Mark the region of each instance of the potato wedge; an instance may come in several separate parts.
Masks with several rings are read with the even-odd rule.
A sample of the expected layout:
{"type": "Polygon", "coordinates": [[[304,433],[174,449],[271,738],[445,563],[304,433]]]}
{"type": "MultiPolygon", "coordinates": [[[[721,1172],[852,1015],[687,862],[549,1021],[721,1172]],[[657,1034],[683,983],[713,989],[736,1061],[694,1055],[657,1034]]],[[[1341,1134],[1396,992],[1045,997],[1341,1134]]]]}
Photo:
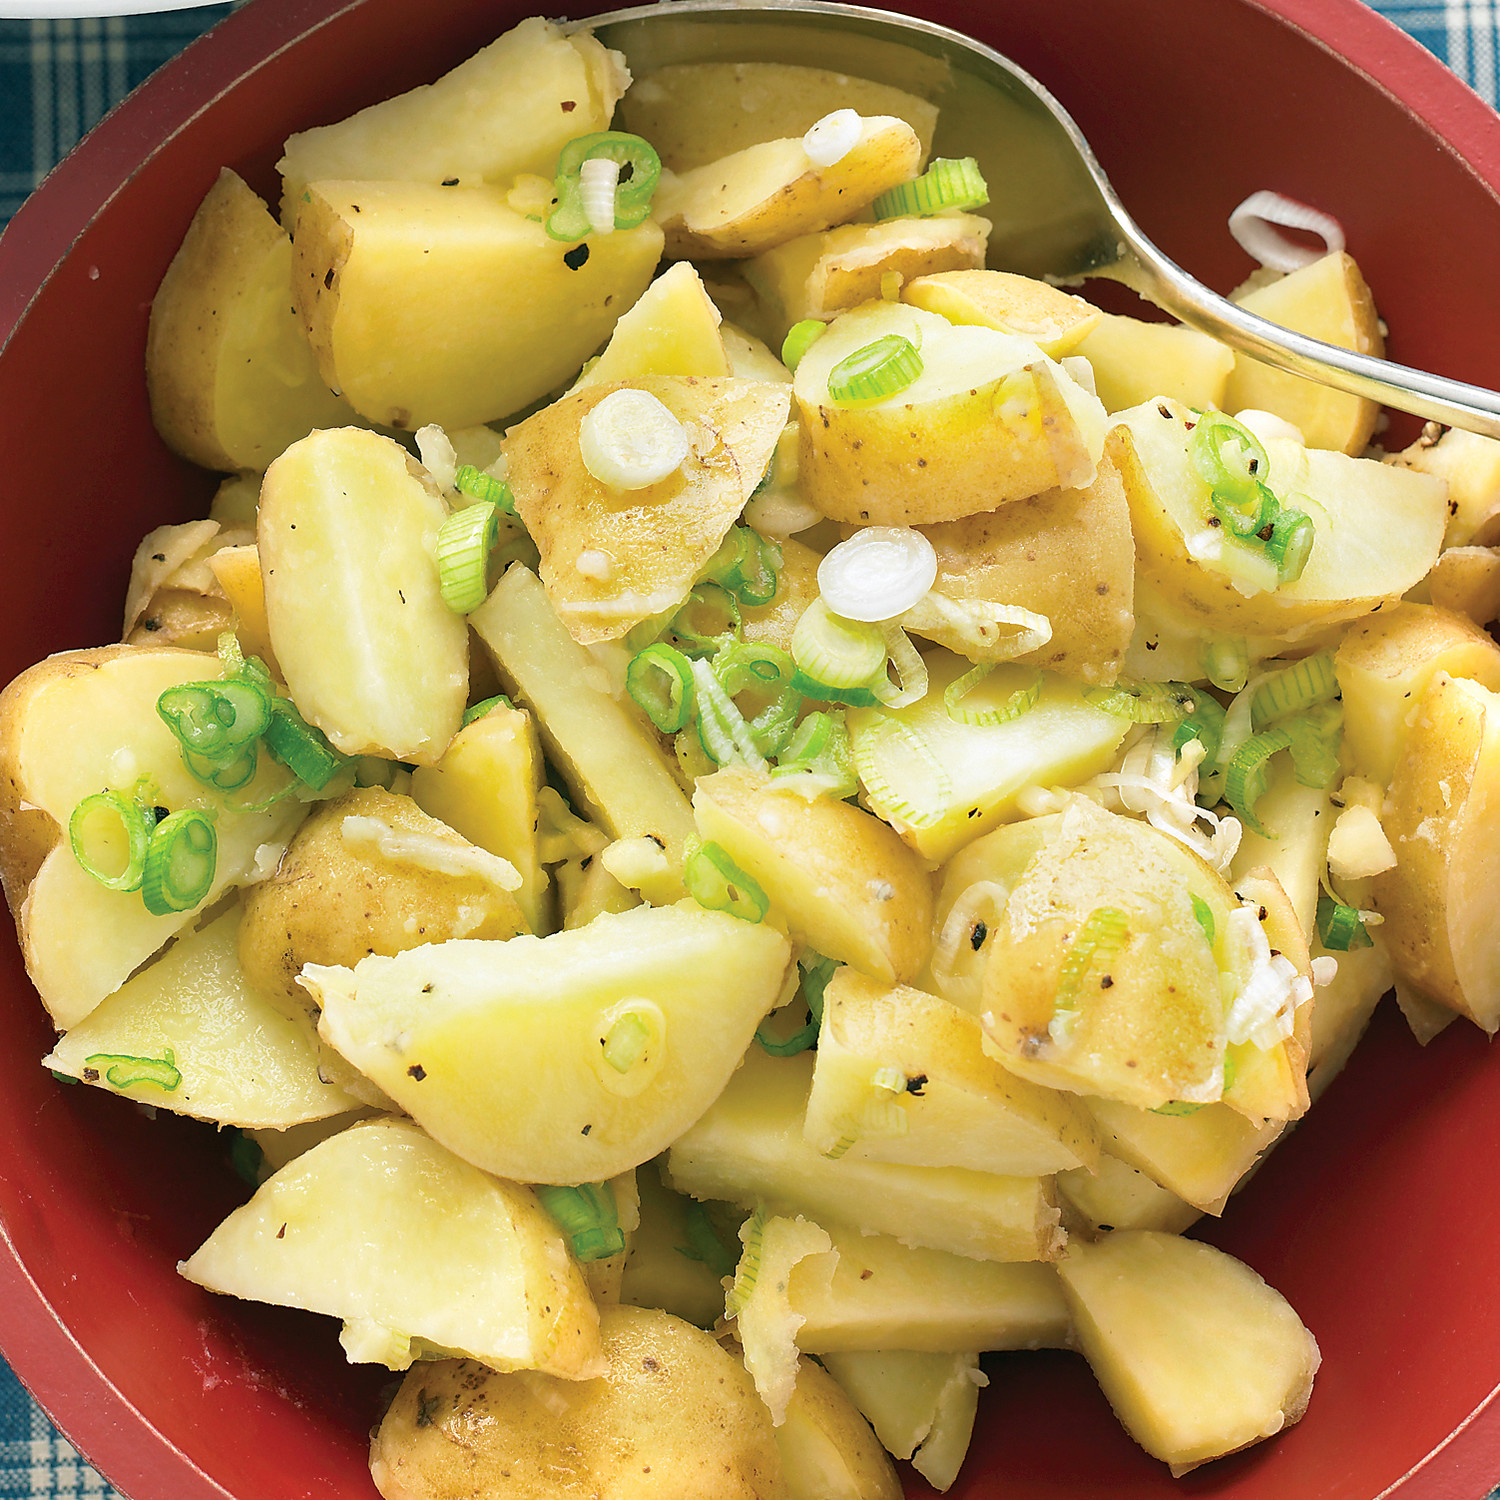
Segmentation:
{"type": "Polygon", "coordinates": [[[791,948],[775,930],[686,903],[599,916],[585,928],[506,942],[456,941],[363,960],[353,969],[310,966],[301,977],[323,1007],[319,1030],[338,1051],[387,1092],[436,1138],[467,1160],[515,1180],[568,1184],[604,1180],[654,1157],[701,1115],[723,1087],[783,985],[791,948]]]}
{"type": "Polygon", "coordinates": [[[287,447],[316,428],[342,426],[355,420],[352,408],[326,387],[304,328],[290,302],[293,246],[262,201],[235,173],[225,168],[197,211],[153,301],[146,353],[146,373],[154,423],[172,450],[204,467],[221,470],[262,470],[287,447]]]}
{"type": "Polygon", "coordinates": [[[621,55],[605,49],[586,30],[566,35],[551,21],[530,17],[434,82],[371,106],[338,123],[316,127],[289,137],[279,166],[284,182],[284,207],[293,211],[307,183],[320,179],[405,180],[438,185],[449,179],[504,184],[523,172],[552,176],[560,149],[574,137],[608,129],[614,106],[631,80],[621,55]]]}
{"type": "Polygon", "coordinates": [[[743,769],[728,768],[698,780],[692,804],[700,835],[724,848],[732,860],[761,885],[770,902],[769,918],[818,952],[888,982],[905,982],[921,971],[930,944],[931,894],[929,878],[912,852],[877,818],[847,803],[824,798],[812,800],[781,789],[743,769]]]}
{"type": "MultiPolygon", "coordinates": [[[[1384,339],[1372,294],[1352,257],[1340,250],[1235,299],[1247,310],[1281,326],[1338,346],[1379,357],[1384,354],[1384,339]]],[[[1378,403],[1272,368],[1244,354],[1236,354],[1222,405],[1231,412],[1251,408],[1269,411],[1296,425],[1309,448],[1331,449],[1355,456],[1362,452],[1371,438],[1379,412],[1378,403]]]]}
{"type": "Polygon", "coordinates": [[[1500,618],[1500,548],[1471,547],[1449,547],[1439,558],[1425,581],[1427,594],[1434,605],[1463,615],[1478,625],[1487,626],[1500,618]]]}
{"type": "Polygon", "coordinates": [[[343,752],[432,765],[439,759],[459,727],[467,692],[468,638],[463,618],[450,610],[441,597],[434,546],[447,511],[425,471],[393,440],[358,428],[313,433],[274,462],[263,485],[258,524],[258,544],[270,638],[300,710],[343,752]]]}
{"type": "Polygon", "coordinates": [[[869,1424],[834,1378],[814,1361],[803,1361],[798,1368],[795,1388],[775,1437],[792,1500],[901,1500],[903,1491],[893,1466],[869,1424]]]}
{"type": "Polygon", "coordinates": [[[343,1343],[351,1362],[378,1362],[399,1370],[434,1350],[471,1356],[499,1370],[534,1370],[583,1381],[603,1372],[598,1316],[560,1230],[529,1188],[491,1177],[453,1156],[407,1120],[383,1118],[354,1125],[301,1155],[261,1186],[251,1201],[231,1214],[178,1270],[195,1284],[230,1295],[325,1313],[344,1319],[343,1343]]]}
{"type": "Polygon", "coordinates": [[[784,1481],[770,1422],[739,1359],[707,1334],[664,1312],[616,1306],[599,1317],[603,1370],[581,1384],[487,1370],[477,1363],[448,1361],[412,1369],[372,1438],[371,1474],[385,1500],[461,1500],[481,1494],[493,1500],[525,1500],[544,1495],[608,1495],[611,1500],[645,1500],[690,1496],[697,1500],[796,1500],[784,1481]]]}
{"type": "Polygon", "coordinates": [[[975,325],[955,326],[939,316],[903,304],[878,301],[842,314],[802,358],[793,381],[802,433],[798,482],[802,496],[831,518],[851,524],[912,525],[954,520],[1060,487],[1080,487],[1093,481],[1105,440],[1105,416],[1099,402],[1028,340],[975,325]],[[842,404],[830,395],[828,379],[837,364],[878,338],[898,334],[919,347],[923,373],[905,389],[872,402],[842,404]]]}
{"type": "Polygon", "coordinates": [[[1387,458],[1388,462],[1415,469],[1445,481],[1448,485],[1449,515],[1443,541],[1444,548],[1491,545],[1500,540],[1500,441],[1454,428],[1443,431],[1430,423],[1418,440],[1404,450],[1387,458]]]}
{"type": "MultiPolygon", "coordinates": [[[[1098,684],[1113,683],[1133,631],[1134,568],[1129,510],[1123,484],[1113,462],[1103,457],[1094,481],[1078,489],[1058,489],[1002,506],[995,511],[923,528],[939,559],[934,591],[951,598],[1003,602],[1045,615],[1052,630],[1047,644],[1013,659],[1098,684]]],[[[938,626],[917,632],[977,661],[983,659],[971,640],[938,626]]]]}
{"type": "Polygon", "coordinates": [[[293,290],[324,379],[371,422],[412,431],[429,423],[462,428],[509,416],[571,379],[649,284],[663,241],[654,221],[570,246],[548,236],[542,223],[511,207],[501,188],[336,180],[314,181],[300,203],[294,234],[293,290]]]}
{"type": "Polygon", "coordinates": [[[1133,1438],[1179,1476],[1204,1462],[1255,1443],[1302,1419],[1321,1358],[1317,1343],[1285,1299],[1244,1264],[1208,1245],[1151,1231],[1118,1231],[1093,1245],[1075,1241],[1059,1270],[1081,1347],[1114,1410],[1133,1438]]]}
{"type": "MultiPolygon", "coordinates": [[[[118,645],[57,655],[25,671],[0,694],[0,870],[31,979],[60,1030],[75,1026],[169,940],[231,887],[257,877],[258,852],[266,845],[271,859],[306,810],[302,803],[283,801],[255,812],[235,812],[184,768],[177,741],[155,710],[160,693],[181,683],[217,679],[222,671],[216,659],[189,650],[118,645]],[[214,880],[203,901],[191,910],[159,916],[147,912],[139,893],[110,890],[87,874],[72,853],[66,830],[74,808],[85,797],[108,787],[130,795],[144,776],[163,807],[216,809],[217,854],[214,880]]],[[[255,779],[230,798],[252,804],[285,785],[286,773],[263,757],[255,779]]]]}
{"type": "Polygon", "coordinates": [[[761,299],[763,312],[780,337],[802,319],[830,320],[836,314],[882,296],[886,274],[894,273],[906,281],[929,278],[938,273],[962,273],[984,265],[990,222],[970,213],[925,218],[897,217],[870,224],[850,224],[788,241],[746,262],[742,272],[761,299]]]}
{"type": "Polygon", "coordinates": [[[820,167],[811,162],[798,137],[765,141],[678,175],[664,176],[652,209],[666,236],[666,252],[673,258],[725,259],[755,256],[801,235],[815,233],[850,219],[881,193],[917,175],[922,154],[920,139],[910,125],[891,115],[862,117],[860,137],[849,151],[831,165],[820,167]]]}
{"type": "MultiPolygon", "coordinates": [[[[710,1329],[724,1316],[725,1294],[721,1278],[732,1273],[735,1261],[732,1247],[738,1244],[732,1227],[724,1226],[723,1236],[706,1209],[663,1185],[658,1161],[643,1164],[636,1172],[640,1198],[640,1225],[631,1240],[623,1272],[620,1300],[633,1306],[660,1308],[701,1328],[710,1329]]],[[[735,1226],[743,1215],[730,1209],[735,1226]]]]}
{"type": "Polygon", "coordinates": [[[954,324],[975,324],[1020,336],[1037,344],[1049,358],[1059,359],[1076,351],[1077,345],[1105,316],[1088,302],[1047,283],[1013,273],[983,269],[960,269],[919,276],[902,287],[901,301],[942,316],[954,324]]]}
{"type": "Polygon", "coordinates": [[[239,957],[248,979],[291,1016],[317,1009],[297,978],[305,963],[355,965],[370,953],[389,954],[458,937],[503,940],[527,929],[517,896],[497,882],[506,865],[421,810],[411,798],[372,787],[356,789],[323,805],[300,827],[273,875],[245,893],[245,919],[239,933],[239,957]]]}
{"type": "Polygon", "coordinates": [[[1170,323],[1148,322],[1108,313],[1071,351],[1088,360],[1094,371],[1097,393],[1106,410],[1113,414],[1163,396],[1200,409],[1224,408],[1226,387],[1236,356],[1227,346],[1196,330],[1170,323]]]}
{"type": "Polygon", "coordinates": [[[720,378],[733,374],[720,329],[721,315],[710,298],[695,268],[688,262],[677,262],[662,273],[620,319],[603,353],[583,371],[573,390],[617,382],[633,382],[644,376],[682,376],[720,378]]]}
{"type": "Polygon", "coordinates": [[[1095,1173],[1081,1167],[1059,1174],[1057,1184],[1070,1234],[1091,1231],[1090,1238],[1118,1229],[1148,1229],[1181,1234],[1202,1216],[1202,1211],[1155,1182],[1151,1177],[1105,1151],[1100,1157],[1095,1173]],[[1084,1225],[1080,1226],[1075,1219],[1081,1217],[1084,1225]]]}
{"type": "Polygon", "coordinates": [[[783,63],[741,62],[708,62],[665,66],[639,78],[619,104],[623,127],[651,141],[668,169],[681,173],[716,161],[746,147],[789,137],[801,137],[817,120],[838,109],[851,108],[864,116],[887,115],[903,119],[918,135],[924,160],[931,147],[938,107],[906,90],[830,70],[783,63]]]}
{"type": "Polygon", "coordinates": [[[541,552],[540,574],[559,617],[583,645],[618,638],[636,624],[680,604],[761,480],[786,422],[791,397],[786,387],[765,382],[645,375],[630,381],[593,386],[569,395],[512,429],[507,438],[508,474],[519,513],[541,552]],[[612,488],[593,476],[580,455],[579,431],[589,412],[608,396],[625,388],[645,391],[663,403],[689,433],[689,453],[680,468],[656,484],[628,492],[612,488]],[[579,567],[586,552],[590,567],[579,567]]]}

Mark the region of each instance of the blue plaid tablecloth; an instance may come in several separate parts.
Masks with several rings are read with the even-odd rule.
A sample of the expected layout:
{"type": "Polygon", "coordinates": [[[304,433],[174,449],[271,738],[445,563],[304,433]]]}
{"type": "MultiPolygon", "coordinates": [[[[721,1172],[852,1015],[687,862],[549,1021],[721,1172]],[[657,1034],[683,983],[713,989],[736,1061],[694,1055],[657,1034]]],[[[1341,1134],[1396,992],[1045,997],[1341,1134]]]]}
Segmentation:
{"type": "MultiPolygon", "coordinates": [[[[234,6],[223,4],[154,15],[75,20],[0,20],[0,227],[53,166],[115,103],[234,6]]],[[[8,1368],[0,1361],[0,1500],[75,1500],[80,1497],[127,1500],[79,1458],[76,1452],[53,1428],[8,1368]]],[[[1372,7],[1387,15],[1453,69],[1491,105],[1497,104],[1497,56],[1500,52],[1500,0],[1431,0],[1427,3],[1384,0],[1372,7]]]]}

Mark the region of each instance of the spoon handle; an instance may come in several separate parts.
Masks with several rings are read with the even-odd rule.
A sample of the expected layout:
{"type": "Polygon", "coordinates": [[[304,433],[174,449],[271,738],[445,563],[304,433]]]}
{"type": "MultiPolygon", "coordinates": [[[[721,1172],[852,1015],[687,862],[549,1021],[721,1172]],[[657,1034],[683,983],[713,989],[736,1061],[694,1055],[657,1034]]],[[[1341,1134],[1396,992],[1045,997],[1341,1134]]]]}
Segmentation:
{"type": "Polygon", "coordinates": [[[1204,287],[1158,250],[1132,223],[1119,225],[1138,264],[1121,266],[1113,273],[1166,312],[1226,344],[1278,368],[1424,418],[1500,440],[1500,393],[1335,346],[1284,328],[1254,314],[1204,287]]]}

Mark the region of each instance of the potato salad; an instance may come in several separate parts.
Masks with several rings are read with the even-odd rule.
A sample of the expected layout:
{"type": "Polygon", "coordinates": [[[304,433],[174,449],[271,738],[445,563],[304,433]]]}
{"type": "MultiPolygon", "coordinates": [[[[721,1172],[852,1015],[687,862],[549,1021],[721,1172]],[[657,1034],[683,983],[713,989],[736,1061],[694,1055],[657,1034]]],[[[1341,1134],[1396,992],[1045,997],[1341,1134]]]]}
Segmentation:
{"type": "MultiPolygon", "coordinates": [[[[959,1479],[991,1351],[1077,1350],[1132,1438],[1176,1475],[1277,1434],[1316,1401],[1317,1333],[1252,1268],[1191,1237],[1326,1089],[1389,988],[1423,1040],[1456,1018],[1500,1027],[1500,645],[1500,444],[1432,426],[1406,451],[1381,452],[1373,404],[1270,370],[1189,329],[1105,313],[1071,291],[988,266],[987,186],[973,158],[932,157],[939,106],[902,89],[803,66],[721,60],[641,75],[591,35],[529,19],[433,84],[288,139],[275,203],[226,170],[200,206],[152,307],[146,370],[156,427],[175,452],[223,478],[206,517],[153,530],[135,555],[120,642],[49,657],[0,696],[0,866],[30,976],[57,1029],[53,1074],[218,1126],[247,1199],[179,1269],[209,1291],[322,1313],[350,1359],[404,1372],[371,1442],[372,1483],[387,1500],[605,1493],[620,1500],[891,1500],[902,1460],[940,1492],[959,1479]]],[[[1355,259],[1342,248],[1254,271],[1235,297],[1285,327],[1378,353],[1382,326],[1355,259]]]]}

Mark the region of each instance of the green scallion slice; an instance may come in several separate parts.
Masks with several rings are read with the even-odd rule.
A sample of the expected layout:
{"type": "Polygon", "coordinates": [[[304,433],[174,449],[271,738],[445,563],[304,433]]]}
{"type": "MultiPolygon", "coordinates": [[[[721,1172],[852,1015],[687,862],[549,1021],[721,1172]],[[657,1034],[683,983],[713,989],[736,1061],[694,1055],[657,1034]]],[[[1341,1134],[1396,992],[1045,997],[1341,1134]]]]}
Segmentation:
{"type": "Polygon", "coordinates": [[[949,718],[957,722],[982,727],[994,726],[1008,722],[1031,710],[1039,699],[1043,683],[1042,673],[1037,669],[1026,684],[1015,690],[998,706],[988,709],[977,709],[966,705],[965,700],[993,671],[995,663],[980,663],[950,683],[944,690],[944,707],[949,718]]]}
{"type": "Polygon", "coordinates": [[[880,702],[875,689],[884,674],[887,657],[886,642],[879,626],[847,620],[833,612],[820,598],[811,603],[798,620],[791,642],[791,654],[797,669],[792,685],[808,697],[872,707],[880,702]]]}
{"type": "Polygon", "coordinates": [[[702,580],[690,591],[688,597],[669,622],[667,632],[675,638],[686,655],[693,657],[709,655],[738,638],[741,628],[741,610],[734,594],[709,580],[702,580]]]}
{"type": "Polygon", "coordinates": [[[190,807],[171,814],[155,826],[147,850],[141,888],[144,905],[154,916],[189,910],[203,900],[212,886],[216,863],[217,840],[213,823],[207,813],[190,807]]]}
{"type": "Polygon", "coordinates": [[[487,562],[498,536],[497,508],[487,501],[480,501],[455,512],[446,519],[438,532],[436,551],[441,597],[453,613],[466,614],[479,607],[487,595],[487,562]]]}
{"type": "Polygon", "coordinates": [[[1291,738],[1284,728],[1275,727],[1251,736],[1238,746],[1224,770],[1224,799],[1243,822],[1256,833],[1263,835],[1267,832],[1256,816],[1255,806],[1267,788],[1270,760],[1277,752],[1290,746],[1291,738]]]}
{"type": "Polygon", "coordinates": [[[735,1260],[720,1239],[703,1204],[687,1198],[683,1205],[683,1228],[688,1240],[688,1245],[674,1247],[684,1258],[703,1263],[716,1278],[722,1280],[733,1275],[735,1270],[735,1260]]]}
{"type": "Polygon", "coordinates": [[[1345,952],[1355,948],[1373,946],[1373,941],[1361,918],[1358,909],[1336,901],[1329,896],[1320,894],[1316,908],[1316,924],[1319,940],[1324,948],[1330,951],[1345,952]]]}
{"type": "Polygon", "coordinates": [[[459,492],[476,501],[489,502],[499,512],[513,517],[517,515],[513,492],[507,483],[469,464],[459,465],[455,475],[455,487],[459,492]]]}
{"type": "Polygon", "coordinates": [[[872,205],[875,219],[882,220],[905,216],[928,216],[948,210],[965,210],[980,207],[989,202],[988,188],[974,157],[955,159],[937,158],[920,177],[880,194],[872,205]]]}
{"type": "Polygon", "coordinates": [[[510,701],[505,695],[496,695],[471,705],[466,709],[461,722],[461,728],[467,727],[474,722],[486,716],[496,707],[512,708],[510,701]]]}
{"type": "Polygon", "coordinates": [[[1276,517],[1280,514],[1280,505],[1272,491],[1263,482],[1251,481],[1240,485],[1223,484],[1211,490],[1210,503],[1215,513],[1233,536],[1244,541],[1258,537],[1263,544],[1269,540],[1276,517]]]}
{"type": "Polygon", "coordinates": [[[1282,670],[1269,674],[1259,683],[1251,697],[1251,720],[1254,729],[1260,729],[1286,716],[1333,699],[1339,692],[1334,655],[1331,651],[1323,651],[1302,659],[1282,670]]]}
{"type": "Polygon", "coordinates": [[[1171,1101],[1152,1110],[1155,1114],[1171,1117],[1185,1117],[1196,1113],[1203,1108],[1204,1104],[1182,1101],[1171,1101]]]}
{"type": "Polygon", "coordinates": [[[1246,427],[1224,412],[1209,409],[1198,416],[1189,444],[1189,458],[1196,473],[1210,489],[1244,486],[1266,482],[1269,475],[1269,457],[1259,439],[1246,427]]]}
{"type": "Polygon", "coordinates": [[[1310,558],[1315,539],[1315,529],[1309,516],[1297,509],[1283,509],[1274,519],[1270,535],[1265,544],[1265,551],[1277,567],[1281,584],[1294,582],[1301,577],[1310,558]]]}
{"type": "Polygon", "coordinates": [[[1215,942],[1216,932],[1216,925],[1212,909],[1204,899],[1195,893],[1189,893],[1194,917],[1202,930],[1207,944],[1212,948],[1215,942]]]}
{"type": "Polygon", "coordinates": [[[781,361],[790,371],[795,372],[799,363],[811,347],[826,330],[827,323],[816,319],[804,319],[793,325],[783,342],[781,350],[781,361]]]}
{"type": "Polygon", "coordinates": [[[802,973],[800,992],[809,1012],[809,1021],[789,1036],[779,1039],[768,1033],[765,1023],[756,1029],[755,1040],[768,1054],[781,1057],[800,1054],[815,1045],[819,1034],[824,1007],[824,993],[838,966],[835,961],[809,951],[798,960],[802,973]]]}
{"type": "Polygon", "coordinates": [[[122,1089],[141,1084],[151,1084],[168,1092],[175,1091],[180,1085],[183,1076],[175,1064],[175,1053],[167,1046],[161,1059],[123,1054],[92,1054],[84,1059],[83,1067],[102,1074],[111,1087],[122,1089]]]}
{"type": "Polygon", "coordinates": [[[698,714],[697,726],[703,749],[718,765],[741,763],[759,772],[765,772],[767,768],[765,759],[754,739],[750,726],[705,659],[699,658],[691,663],[698,714]]]}
{"type": "Polygon", "coordinates": [[[1084,980],[1093,967],[1106,961],[1120,949],[1128,934],[1128,919],[1125,913],[1115,908],[1100,907],[1092,910],[1064,954],[1060,968],[1054,1004],[1054,1020],[1067,1024],[1077,1014],[1074,1003],[1077,999],[1084,980]]]}
{"type": "Polygon", "coordinates": [[[1121,683],[1111,687],[1092,687],[1085,690],[1083,696],[1088,703],[1108,714],[1142,724],[1161,724],[1181,721],[1195,709],[1198,696],[1190,686],[1175,682],[1145,682],[1132,685],[1121,683]]]}
{"type": "Polygon", "coordinates": [[[805,716],[796,727],[772,772],[772,779],[792,775],[810,775],[828,781],[827,794],[841,801],[855,794],[859,785],[854,766],[851,742],[842,710],[814,711],[805,716]]]}
{"type": "Polygon", "coordinates": [[[753,1293],[760,1271],[764,1233],[768,1216],[764,1205],[757,1205],[749,1220],[740,1228],[743,1250],[735,1270],[733,1283],[726,1296],[726,1315],[731,1318],[737,1317],[753,1293]]]}
{"type": "Polygon", "coordinates": [[[1216,763],[1219,752],[1226,712],[1223,706],[1207,690],[1194,690],[1194,705],[1190,713],[1175,729],[1171,743],[1173,750],[1179,752],[1193,739],[1200,741],[1204,749],[1204,765],[1210,767],[1216,763]]]}
{"type": "Polygon", "coordinates": [[[827,386],[830,399],[841,404],[875,401],[900,393],[910,387],[923,373],[923,362],[915,344],[900,334],[887,334],[858,349],[834,366],[828,375],[827,386]]]}
{"type": "Polygon", "coordinates": [[[228,759],[219,759],[197,755],[182,746],[181,753],[184,766],[195,779],[218,790],[225,791],[235,790],[247,784],[254,776],[258,763],[257,744],[252,742],[228,759]]]}
{"type": "Polygon", "coordinates": [[[346,763],[346,758],[333,748],[321,731],[307,723],[290,698],[278,697],[272,701],[272,716],[264,737],[266,748],[277,761],[284,765],[302,782],[315,791],[321,791],[346,763]]]}
{"type": "Polygon", "coordinates": [[[701,576],[732,594],[740,604],[752,607],[770,602],[777,590],[781,556],[779,547],[748,527],[733,526],[704,568],[701,576]]]}
{"type": "Polygon", "coordinates": [[[573,1256],[582,1262],[604,1259],[622,1252],[625,1247],[624,1234],[619,1228],[617,1208],[612,1189],[607,1182],[574,1186],[537,1186],[534,1190],[543,1206],[569,1238],[573,1256]]]}
{"type": "Polygon", "coordinates": [[[618,1073],[625,1074],[640,1064],[646,1054],[651,1038],[651,1029],[635,1012],[626,1012],[613,1022],[603,1042],[602,1054],[604,1062],[618,1073]]]}
{"type": "Polygon", "coordinates": [[[1342,705],[1338,703],[1325,703],[1282,721],[1280,726],[1289,736],[1289,747],[1298,782],[1304,786],[1326,788],[1339,770],[1339,753],[1342,737],[1342,705]]]}
{"type": "Polygon", "coordinates": [[[558,158],[554,187],[556,206],[544,224],[548,235],[556,241],[578,242],[596,229],[584,204],[581,170],[585,161],[602,157],[615,162],[621,167],[614,200],[614,229],[634,229],[647,218],[661,171],[661,159],[653,147],[641,137],[623,132],[606,131],[578,137],[566,144],[558,158]]]}
{"type": "Polygon", "coordinates": [[[732,700],[747,692],[766,697],[765,705],[746,722],[750,738],[760,754],[767,757],[779,754],[794,730],[803,697],[792,685],[796,670],[792,657],[771,644],[741,641],[722,647],[712,659],[712,671],[732,700]]]}
{"type": "Polygon", "coordinates": [[[664,643],[656,643],[633,657],[626,669],[626,686],[631,698],[645,713],[659,732],[674,734],[683,729],[692,719],[695,697],[691,662],[683,653],[664,643]]]}
{"type": "Polygon", "coordinates": [[[227,760],[263,734],[271,713],[269,694],[253,681],[231,680],[184,683],[164,691],[157,700],[157,712],[179,742],[182,751],[205,760],[227,760]]]}
{"type": "Polygon", "coordinates": [[[1222,691],[1237,693],[1247,685],[1250,669],[1249,645],[1243,638],[1216,636],[1208,639],[1201,648],[1200,657],[1205,675],[1213,686],[1222,691]]]}
{"type": "Polygon", "coordinates": [[[116,791],[106,790],[84,797],[74,808],[69,819],[69,842],[78,865],[95,881],[112,890],[130,892],[141,888],[154,820],[134,799],[116,791]]]}
{"type": "Polygon", "coordinates": [[[683,879],[689,895],[707,910],[724,911],[743,920],[757,922],[763,920],[769,908],[769,901],[762,887],[733,861],[726,850],[710,840],[699,845],[685,862],[683,879]]]}

